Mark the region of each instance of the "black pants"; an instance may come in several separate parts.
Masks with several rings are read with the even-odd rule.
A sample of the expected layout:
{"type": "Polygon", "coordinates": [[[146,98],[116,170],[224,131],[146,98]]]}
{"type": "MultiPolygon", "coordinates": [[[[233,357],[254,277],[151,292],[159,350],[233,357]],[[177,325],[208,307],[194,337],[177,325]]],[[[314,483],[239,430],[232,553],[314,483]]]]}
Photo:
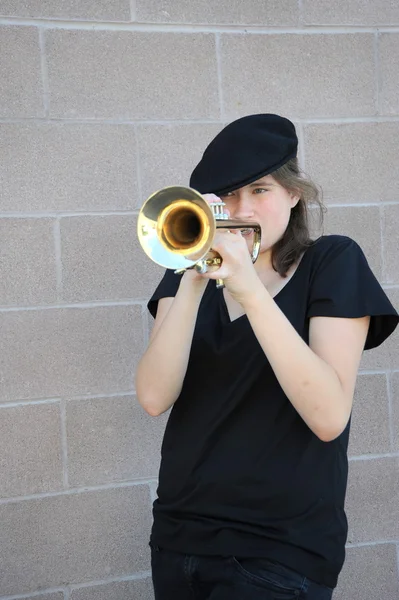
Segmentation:
{"type": "Polygon", "coordinates": [[[284,566],[265,559],[238,559],[234,557],[205,557],[185,555],[157,548],[152,548],[152,573],[155,595],[155,600],[331,600],[333,590],[317,583],[284,566]]]}

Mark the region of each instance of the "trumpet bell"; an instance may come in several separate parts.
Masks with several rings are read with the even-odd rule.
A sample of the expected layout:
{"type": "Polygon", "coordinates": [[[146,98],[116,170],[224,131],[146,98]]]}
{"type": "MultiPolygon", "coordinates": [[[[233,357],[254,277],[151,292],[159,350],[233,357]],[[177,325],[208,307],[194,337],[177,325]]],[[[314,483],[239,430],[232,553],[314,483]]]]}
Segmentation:
{"type": "Polygon", "coordinates": [[[145,253],[155,262],[165,268],[178,270],[192,267],[210,251],[216,228],[214,215],[209,205],[198,192],[190,188],[179,186],[171,186],[162,189],[150,196],[143,205],[138,216],[137,232],[140,243],[145,253]]]}

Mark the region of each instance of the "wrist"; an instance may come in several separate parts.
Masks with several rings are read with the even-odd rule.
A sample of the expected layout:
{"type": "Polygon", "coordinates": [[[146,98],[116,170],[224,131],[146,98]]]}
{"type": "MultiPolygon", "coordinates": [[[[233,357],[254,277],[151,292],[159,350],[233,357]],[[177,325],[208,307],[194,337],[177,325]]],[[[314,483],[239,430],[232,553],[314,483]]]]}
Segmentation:
{"type": "Polygon", "coordinates": [[[260,306],[264,305],[265,301],[268,297],[270,300],[270,296],[267,290],[261,281],[259,280],[254,286],[249,289],[247,294],[242,298],[241,304],[243,308],[247,314],[257,310],[260,306]]]}
{"type": "Polygon", "coordinates": [[[179,288],[184,294],[195,298],[202,297],[203,294],[208,282],[208,279],[202,277],[197,274],[192,270],[188,270],[182,276],[179,288]]]}

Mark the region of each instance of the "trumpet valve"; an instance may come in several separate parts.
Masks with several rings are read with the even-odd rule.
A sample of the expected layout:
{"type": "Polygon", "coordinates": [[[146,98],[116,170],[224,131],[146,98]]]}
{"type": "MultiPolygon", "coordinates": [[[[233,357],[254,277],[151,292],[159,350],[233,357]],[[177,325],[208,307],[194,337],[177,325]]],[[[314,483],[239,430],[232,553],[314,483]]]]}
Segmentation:
{"type": "Polygon", "coordinates": [[[223,206],[224,208],[225,204],[223,201],[213,201],[215,202],[210,202],[209,204],[212,210],[215,219],[220,220],[225,220],[229,219],[229,215],[223,211],[223,206]]]}

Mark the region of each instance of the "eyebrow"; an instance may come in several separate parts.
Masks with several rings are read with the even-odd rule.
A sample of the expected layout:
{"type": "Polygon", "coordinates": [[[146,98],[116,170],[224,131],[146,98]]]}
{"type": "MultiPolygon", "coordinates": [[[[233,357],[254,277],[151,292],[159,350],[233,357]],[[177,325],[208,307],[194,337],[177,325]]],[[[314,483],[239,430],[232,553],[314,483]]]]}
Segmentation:
{"type": "Polygon", "coordinates": [[[254,187],[262,185],[265,186],[274,186],[275,184],[271,182],[266,182],[262,180],[260,180],[258,181],[251,184],[250,183],[250,187],[254,187]]]}

